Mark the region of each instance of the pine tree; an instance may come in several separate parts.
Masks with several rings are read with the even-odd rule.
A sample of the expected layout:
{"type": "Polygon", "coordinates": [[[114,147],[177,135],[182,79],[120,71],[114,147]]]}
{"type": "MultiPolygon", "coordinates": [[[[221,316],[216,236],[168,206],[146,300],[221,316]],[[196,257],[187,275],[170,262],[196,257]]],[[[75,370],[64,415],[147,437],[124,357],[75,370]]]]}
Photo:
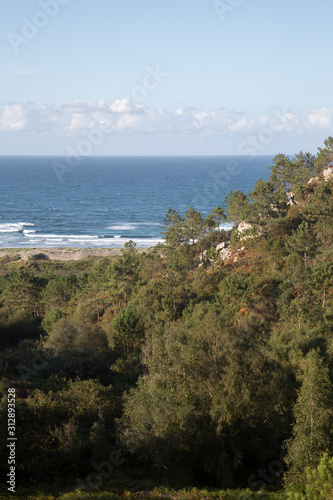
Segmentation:
{"type": "Polygon", "coordinates": [[[332,225],[333,217],[333,195],[332,191],[327,183],[321,182],[316,188],[312,195],[309,203],[307,204],[305,214],[307,220],[315,223],[318,236],[321,240],[324,246],[328,246],[332,243],[333,223],[332,225]]]}
{"type": "Polygon", "coordinates": [[[287,193],[287,188],[292,181],[292,176],[293,170],[292,163],[289,158],[289,157],[284,154],[277,154],[273,160],[273,165],[268,168],[272,170],[270,180],[276,188],[282,186],[287,193]]]}
{"type": "Polygon", "coordinates": [[[291,183],[294,189],[295,185],[307,183],[306,182],[313,176],[315,172],[314,164],[315,158],[310,152],[304,153],[301,150],[300,153],[295,155],[292,161],[292,174],[291,183]]]}
{"type": "Polygon", "coordinates": [[[225,210],[220,207],[221,206],[217,206],[213,209],[212,214],[212,215],[214,219],[217,222],[218,226],[218,231],[220,228],[220,224],[221,222],[226,220],[226,217],[225,210]]]}
{"type": "Polygon", "coordinates": [[[253,213],[251,222],[259,224],[263,229],[267,237],[267,227],[270,223],[272,218],[276,218],[283,213],[285,213],[287,208],[284,192],[280,189],[275,191],[274,184],[270,181],[266,181],[259,179],[256,183],[253,190],[249,194],[251,201],[253,202],[251,206],[253,213]]]}
{"type": "Polygon", "coordinates": [[[163,220],[163,226],[161,226],[161,231],[164,236],[166,250],[172,252],[179,248],[181,244],[185,241],[184,234],[184,219],[179,216],[178,211],[174,210],[169,206],[166,216],[163,220]]]}
{"type": "Polygon", "coordinates": [[[301,256],[304,260],[305,267],[307,267],[308,261],[309,256],[313,256],[317,247],[316,236],[314,231],[311,225],[307,222],[303,221],[298,227],[296,231],[293,231],[291,236],[286,240],[287,247],[288,247],[293,251],[301,256]]]}
{"type": "Polygon", "coordinates": [[[199,211],[195,210],[191,205],[185,213],[185,220],[184,227],[186,239],[188,241],[192,240],[192,244],[194,244],[195,240],[200,237],[204,227],[203,220],[202,216],[199,211]]]}
{"type": "Polygon", "coordinates": [[[249,217],[251,211],[248,197],[242,192],[242,191],[238,190],[234,192],[232,190],[225,198],[225,202],[227,203],[227,207],[228,219],[237,223],[239,223],[243,220],[247,221],[249,217]]]}
{"type": "Polygon", "coordinates": [[[321,173],[324,169],[328,168],[333,166],[333,137],[329,136],[324,142],[324,148],[318,148],[318,152],[317,156],[315,160],[315,169],[317,174],[321,173]]]}

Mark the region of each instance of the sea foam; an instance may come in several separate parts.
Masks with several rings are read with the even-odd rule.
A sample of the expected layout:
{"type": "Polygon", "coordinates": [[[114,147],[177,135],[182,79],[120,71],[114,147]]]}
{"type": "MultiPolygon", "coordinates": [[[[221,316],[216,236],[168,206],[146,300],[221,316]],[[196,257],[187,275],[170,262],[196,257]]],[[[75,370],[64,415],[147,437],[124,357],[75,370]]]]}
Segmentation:
{"type": "Polygon", "coordinates": [[[0,233],[10,233],[21,232],[25,226],[34,226],[34,224],[30,223],[22,222],[18,222],[20,223],[10,223],[0,224],[0,233]]]}

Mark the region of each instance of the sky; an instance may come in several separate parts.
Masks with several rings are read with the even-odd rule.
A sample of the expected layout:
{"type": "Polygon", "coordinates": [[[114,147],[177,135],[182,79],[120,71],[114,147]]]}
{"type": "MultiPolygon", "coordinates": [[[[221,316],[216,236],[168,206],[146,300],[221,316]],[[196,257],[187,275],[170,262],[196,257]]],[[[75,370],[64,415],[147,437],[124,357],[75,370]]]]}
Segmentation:
{"type": "Polygon", "coordinates": [[[0,79],[1,85],[0,114],[0,155],[223,155],[292,154],[301,150],[314,153],[333,132],[333,97],[332,32],[333,0],[140,0],[13,0],[4,4],[0,19],[0,79]]]}

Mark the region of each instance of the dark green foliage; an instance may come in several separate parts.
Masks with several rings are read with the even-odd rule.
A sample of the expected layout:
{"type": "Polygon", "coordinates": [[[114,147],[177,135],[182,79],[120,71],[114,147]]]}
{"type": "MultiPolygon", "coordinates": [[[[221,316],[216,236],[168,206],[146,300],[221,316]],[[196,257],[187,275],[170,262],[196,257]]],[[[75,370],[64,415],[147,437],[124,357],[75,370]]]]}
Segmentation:
{"type": "Polygon", "coordinates": [[[284,154],[277,154],[273,160],[273,164],[270,168],[272,172],[270,179],[276,188],[283,187],[284,191],[287,191],[288,186],[292,183],[293,177],[293,166],[292,162],[289,157],[284,154]]]}
{"type": "Polygon", "coordinates": [[[140,345],[139,338],[139,331],[138,324],[140,318],[134,306],[130,305],[122,309],[117,316],[113,321],[112,325],[116,333],[114,337],[115,347],[119,347],[125,353],[132,351],[140,345]]]}
{"type": "Polygon", "coordinates": [[[107,449],[112,450],[114,439],[114,418],[117,414],[115,410],[115,401],[111,387],[104,387],[99,383],[92,380],[86,381],[77,381],[65,383],[62,389],[46,392],[36,389],[27,397],[20,401],[17,409],[20,415],[17,432],[21,437],[21,451],[18,464],[21,476],[32,482],[39,481],[49,482],[60,476],[64,478],[73,477],[78,477],[83,473],[90,473],[90,468],[89,464],[94,460],[95,448],[101,445],[107,449]],[[27,427],[30,432],[24,432],[27,427]],[[33,448],[33,453],[29,452],[33,448]]]}
{"type": "Polygon", "coordinates": [[[303,221],[298,227],[296,231],[293,231],[291,236],[287,240],[287,246],[291,251],[296,253],[304,259],[305,268],[307,266],[309,258],[313,257],[317,248],[316,234],[313,227],[307,222],[303,221]]]}
{"type": "Polygon", "coordinates": [[[218,205],[213,209],[212,213],[213,219],[217,222],[218,226],[218,230],[221,222],[226,220],[227,217],[224,210],[219,206],[218,205]]]}
{"type": "Polygon", "coordinates": [[[19,272],[14,271],[7,275],[2,281],[1,292],[1,299],[2,305],[12,313],[24,309],[29,314],[33,314],[36,319],[39,316],[40,312],[38,301],[39,294],[44,284],[43,280],[35,276],[31,272],[24,270],[17,271],[19,272]]]}
{"type": "Polygon", "coordinates": [[[333,229],[333,199],[331,187],[326,183],[320,183],[315,189],[310,198],[306,206],[305,215],[306,219],[311,223],[315,225],[315,229],[320,243],[326,248],[329,246],[329,242],[332,241],[333,229]]]}
{"type": "Polygon", "coordinates": [[[57,309],[60,311],[65,310],[69,302],[75,295],[78,289],[78,283],[77,278],[74,274],[70,274],[63,277],[57,277],[52,279],[43,290],[41,296],[41,301],[43,305],[46,310],[53,309],[57,309]]]}
{"type": "Polygon", "coordinates": [[[241,191],[237,190],[236,192],[230,192],[228,196],[226,196],[225,201],[227,204],[227,208],[228,216],[229,220],[233,221],[237,223],[241,222],[243,220],[248,221],[251,214],[251,211],[248,197],[241,191]]]}
{"type": "Polygon", "coordinates": [[[261,180],[260,178],[256,183],[253,191],[249,193],[250,199],[252,202],[251,207],[252,213],[249,220],[253,223],[258,225],[260,229],[265,235],[266,238],[272,220],[285,215],[287,211],[287,207],[285,195],[281,188],[277,190],[275,188],[273,182],[261,180]]]}
{"type": "Polygon", "coordinates": [[[65,353],[71,351],[81,352],[94,350],[101,351],[107,349],[108,344],[105,332],[101,328],[95,327],[89,328],[73,321],[69,321],[66,319],[61,319],[56,323],[54,324],[44,344],[45,349],[51,349],[54,353],[59,354],[65,353]]]}
{"type": "Polygon", "coordinates": [[[296,403],[294,407],[295,423],[293,427],[293,436],[288,442],[288,451],[286,460],[290,467],[289,476],[297,478],[301,472],[305,472],[306,467],[314,467],[318,464],[323,453],[332,451],[333,439],[332,425],[333,423],[333,400],[332,385],[328,373],[328,369],[324,366],[323,361],[318,353],[312,350],[307,355],[300,363],[300,369],[299,378],[301,386],[296,403]]]}
{"type": "Polygon", "coordinates": [[[324,148],[318,148],[318,153],[314,163],[315,165],[316,173],[320,173],[325,169],[333,164],[333,137],[331,136],[324,141],[324,148]]]}
{"type": "Polygon", "coordinates": [[[35,261],[45,260],[49,260],[49,256],[48,258],[47,254],[41,253],[37,253],[39,254],[34,254],[30,256],[29,256],[28,260],[35,261]]]}
{"type": "Polygon", "coordinates": [[[292,189],[309,181],[310,178],[314,176],[315,170],[314,163],[315,157],[309,153],[303,153],[301,150],[300,153],[295,155],[292,162],[292,166],[291,185],[292,189]]]}
{"type": "Polygon", "coordinates": [[[178,212],[169,207],[166,215],[163,220],[164,224],[160,229],[163,229],[162,233],[165,239],[165,244],[166,250],[171,252],[178,248],[184,241],[183,220],[179,215],[178,212]]]}
{"type": "Polygon", "coordinates": [[[122,256],[117,259],[111,266],[111,278],[117,290],[118,299],[120,304],[123,300],[126,306],[131,294],[133,285],[135,284],[138,279],[138,267],[139,261],[136,247],[136,243],[130,240],[129,242],[125,243],[125,247],[122,251],[122,256]]]}
{"type": "Polygon", "coordinates": [[[195,208],[190,207],[185,213],[184,226],[184,232],[185,238],[188,242],[192,241],[192,243],[201,236],[204,226],[204,222],[201,213],[194,209],[195,208]]]}

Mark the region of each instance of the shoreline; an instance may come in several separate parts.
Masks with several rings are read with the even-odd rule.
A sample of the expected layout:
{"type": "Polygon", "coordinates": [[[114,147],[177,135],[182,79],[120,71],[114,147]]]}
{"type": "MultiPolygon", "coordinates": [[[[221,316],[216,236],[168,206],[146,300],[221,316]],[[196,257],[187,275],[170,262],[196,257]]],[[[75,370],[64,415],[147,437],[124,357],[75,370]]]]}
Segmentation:
{"type": "MultiPolygon", "coordinates": [[[[106,248],[82,248],[82,249],[74,247],[52,248],[45,248],[5,248],[0,250],[0,259],[5,257],[14,256],[19,256],[21,261],[28,261],[31,256],[42,254],[45,256],[45,260],[56,260],[61,261],[80,260],[87,257],[116,257],[121,255],[122,247],[106,248]]],[[[154,247],[141,247],[137,249],[139,254],[148,251],[154,247]]]]}

